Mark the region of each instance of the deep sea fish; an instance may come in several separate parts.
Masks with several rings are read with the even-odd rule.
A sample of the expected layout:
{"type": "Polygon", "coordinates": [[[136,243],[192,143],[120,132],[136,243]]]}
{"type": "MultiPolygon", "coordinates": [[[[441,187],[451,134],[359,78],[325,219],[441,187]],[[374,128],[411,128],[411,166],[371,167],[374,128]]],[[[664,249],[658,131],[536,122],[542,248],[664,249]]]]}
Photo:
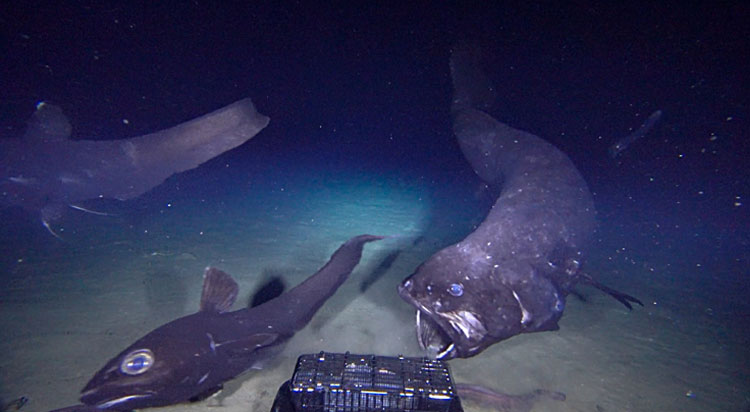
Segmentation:
{"type": "Polygon", "coordinates": [[[419,266],[399,287],[400,296],[417,309],[417,333],[420,345],[433,356],[443,359],[475,356],[491,345],[521,333],[556,330],[564,309],[566,296],[577,283],[586,283],[605,291],[631,309],[630,302],[642,303],[636,299],[601,285],[581,270],[583,248],[595,229],[595,212],[592,197],[582,176],[566,155],[543,139],[499,122],[482,110],[495,93],[479,66],[478,52],[468,49],[456,49],[451,56],[451,70],[454,87],[452,110],[454,132],[465,156],[479,177],[491,185],[502,185],[502,191],[484,221],[462,241],[439,251],[419,266]]]}
{"type": "Polygon", "coordinates": [[[640,127],[632,133],[613,144],[608,150],[610,157],[615,158],[631,144],[646,135],[654,126],[661,117],[663,111],[657,110],[652,113],[640,127]]]}
{"type": "Polygon", "coordinates": [[[562,393],[540,389],[535,390],[529,393],[521,395],[511,395],[497,392],[483,386],[477,385],[457,383],[455,387],[462,401],[467,400],[474,402],[488,409],[500,412],[527,412],[531,411],[535,403],[544,398],[548,398],[553,400],[562,401],[566,400],[566,395],[562,393]]]}
{"type": "Polygon", "coordinates": [[[228,274],[214,268],[206,268],[199,311],[160,326],[135,342],[107,363],[88,383],[82,391],[81,404],[62,409],[69,412],[78,411],[107,410],[122,411],[173,404],[204,399],[220,390],[223,383],[260,364],[280,350],[280,346],[308,323],[316,312],[347,278],[359,261],[365,244],[383,238],[378,236],[360,235],[345,242],[319,271],[288,292],[255,307],[229,312],[237,296],[238,286],[228,274]]]}
{"type": "Polygon", "coordinates": [[[263,129],[269,123],[269,118],[257,112],[251,100],[246,98],[210,113],[165,130],[141,136],[119,140],[70,140],[71,125],[59,107],[45,102],[39,103],[22,138],[0,139],[0,205],[13,205],[41,213],[41,221],[45,228],[57,237],[50,225],[69,206],[82,211],[90,211],[79,204],[84,201],[97,198],[131,199],[139,196],[161,183],[173,174],[192,169],[209,160],[244,143],[263,129]]]}
{"type": "Polygon", "coordinates": [[[0,400],[0,412],[9,412],[16,411],[20,410],[23,406],[27,404],[29,398],[22,396],[11,401],[7,402],[1,399],[0,400]]]}

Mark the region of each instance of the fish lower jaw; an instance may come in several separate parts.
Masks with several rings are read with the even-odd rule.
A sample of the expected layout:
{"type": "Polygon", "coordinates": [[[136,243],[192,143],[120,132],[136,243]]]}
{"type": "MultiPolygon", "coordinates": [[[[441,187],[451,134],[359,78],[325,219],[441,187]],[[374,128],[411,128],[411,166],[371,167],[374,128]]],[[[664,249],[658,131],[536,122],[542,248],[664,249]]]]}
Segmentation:
{"type": "Polygon", "coordinates": [[[109,409],[115,406],[120,405],[127,402],[148,398],[153,396],[153,393],[130,394],[125,395],[103,401],[91,403],[86,401],[85,399],[88,395],[92,395],[94,391],[89,391],[82,394],[81,399],[83,403],[88,405],[95,406],[100,409],[109,409]]]}

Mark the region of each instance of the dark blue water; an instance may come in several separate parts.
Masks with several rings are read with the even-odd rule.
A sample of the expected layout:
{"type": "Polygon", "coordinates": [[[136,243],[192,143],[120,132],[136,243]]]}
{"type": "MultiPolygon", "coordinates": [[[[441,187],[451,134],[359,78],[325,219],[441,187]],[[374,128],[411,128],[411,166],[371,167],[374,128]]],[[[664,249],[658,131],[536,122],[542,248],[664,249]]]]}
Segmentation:
{"type": "Polygon", "coordinates": [[[123,202],[99,200],[90,205],[111,217],[70,211],[53,224],[65,241],[54,239],[31,212],[9,207],[0,212],[0,328],[4,355],[0,359],[0,398],[30,397],[29,410],[44,410],[72,403],[90,375],[119,349],[157,325],[195,310],[203,267],[216,264],[239,278],[245,296],[267,275],[280,274],[293,284],[314,272],[343,240],[366,231],[396,238],[367,250],[359,276],[364,277],[395,250],[401,251],[388,270],[360,292],[361,277],[348,284],[304,333],[285,350],[279,365],[234,382],[225,404],[265,409],[298,353],[322,349],[417,354],[410,309],[395,296],[395,285],[432,253],[468,234],[492,204],[492,197],[465,162],[452,134],[449,111],[451,91],[448,61],[451,46],[460,40],[479,44],[499,98],[488,110],[499,120],[547,139],[569,155],[586,179],[595,198],[599,227],[585,268],[599,280],[641,298],[647,306],[630,313],[594,290],[582,289],[586,301],[570,300],[559,332],[521,336],[495,346],[477,358],[452,362],[457,377],[518,394],[539,387],[567,392],[568,401],[539,406],[551,410],[746,410],[750,404],[750,238],[747,124],[748,115],[747,64],[750,13],[747,6],[680,3],[558,6],[522,3],[500,7],[471,7],[457,3],[391,6],[379,3],[347,5],[169,2],[156,3],[80,2],[73,4],[3,4],[0,91],[0,138],[20,137],[37,101],[53,101],[71,118],[74,139],[120,139],[165,129],[248,96],[272,123],[245,145],[170,179],[139,198],[123,202]],[[655,109],[664,113],[654,127],[613,160],[606,149],[638,128],[655,109]],[[269,387],[268,394],[244,395],[242,388],[269,387]]]}

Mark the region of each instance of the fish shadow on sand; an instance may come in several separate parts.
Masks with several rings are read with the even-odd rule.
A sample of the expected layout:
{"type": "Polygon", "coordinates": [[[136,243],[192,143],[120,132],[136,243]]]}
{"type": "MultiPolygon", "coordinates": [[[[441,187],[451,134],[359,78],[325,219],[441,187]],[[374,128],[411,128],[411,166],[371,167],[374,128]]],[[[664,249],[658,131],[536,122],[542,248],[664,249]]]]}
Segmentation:
{"type": "Polygon", "coordinates": [[[247,299],[247,307],[256,307],[281,295],[287,289],[287,284],[284,280],[284,274],[283,270],[276,268],[267,268],[262,271],[260,285],[251,293],[247,299]]]}
{"type": "Polygon", "coordinates": [[[381,260],[380,264],[360,283],[360,292],[364,293],[376,282],[385,275],[399,256],[403,250],[398,249],[388,254],[385,258],[381,260]]]}

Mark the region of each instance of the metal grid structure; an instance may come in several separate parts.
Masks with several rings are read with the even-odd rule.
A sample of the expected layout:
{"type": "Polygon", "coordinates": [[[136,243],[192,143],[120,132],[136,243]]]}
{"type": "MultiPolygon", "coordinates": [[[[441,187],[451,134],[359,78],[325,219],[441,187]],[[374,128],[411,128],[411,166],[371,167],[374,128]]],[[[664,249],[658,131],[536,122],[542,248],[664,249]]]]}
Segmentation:
{"type": "Polygon", "coordinates": [[[382,356],[333,353],[322,352],[300,356],[289,387],[291,400],[296,410],[308,412],[369,412],[373,411],[388,412],[462,412],[460,402],[455,394],[449,369],[444,362],[425,358],[389,357],[382,356]]]}

